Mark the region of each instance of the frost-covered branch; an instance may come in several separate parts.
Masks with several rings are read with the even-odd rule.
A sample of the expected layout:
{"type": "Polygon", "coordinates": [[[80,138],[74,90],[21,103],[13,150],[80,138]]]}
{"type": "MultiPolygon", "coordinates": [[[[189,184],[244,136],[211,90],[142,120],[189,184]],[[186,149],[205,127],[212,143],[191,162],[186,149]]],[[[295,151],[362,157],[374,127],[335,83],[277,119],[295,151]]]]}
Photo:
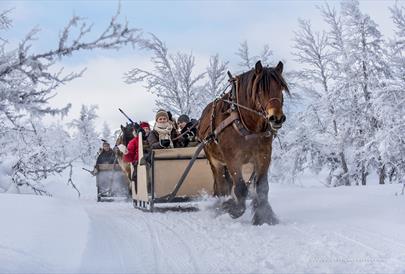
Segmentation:
{"type": "Polygon", "coordinates": [[[227,85],[227,68],[230,62],[221,62],[218,54],[210,57],[209,64],[207,68],[207,76],[208,80],[205,86],[205,91],[204,95],[208,100],[208,102],[219,96],[224,90],[227,85]]]}
{"type": "Polygon", "coordinates": [[[396,31],[395,32],[398,39],[396,42],[396,44],[399,49],[404,50],[405,48],[405,7],[401,6],[401,7],[397,4],[391,8],[390,9],[393,21],[396,27],[396,31]]]}
{"type": "Polygon", "coordinates": [[[153,70],[149,71],[138,68],[135,68],[126,73],[126,83],[130,84],[134,83],[143,82],[147,90],[152,93],[157,95],[156,104],[158,108],[162,108],[170,111],[176,115],[186,114],[189,115],[194,115],[198,113],[195,107],[197,103],[197,99],[201,90],[200,82],[204,77],[206,72],[195,75],[194,71],[195,67],[195,59],[192,54],[178,53],[174,55],[169,55],[166,45],[158,38],[151,33],[150,39],[143,40],[141,44],[143,48],[152,52],[151,60],[154,66],[153,70]]]}
{"type": "MultiPolygon", "coordinates": [[[[18,189],[26,187],[38,194],[48,194],[42,182],[50,175],[60,173],[72,166],[72,162],[86,150],[88,158],[96,152],[94,146],[86,147],[95,151],[88,151],[82,147],[82,143],[72,143],[72,137],[58,125],[45,126],[42,121],[44,115],[66,115],[70,108],[70,104],[60,108],[56,108],[49,105],[49,100],[57,95],[58,88],[83,75],[84,69],[77,72],[66,72],[62,69],[56,70],[55,65],[64,58],[80,52],[98,49],[119,49],[126,45],[137,46],[141,41],[141,30],[130,26],[120,15],[120,6],[117,11],[100,34],[95,35],[92,24],[88,24],[84,19],[74,15],[61,32],[56,47],[40,52],[35,52],[32,47],[40,33],[38,28],[33,28],[15,48],[0,34],[0,144],[5,146],[0,153],[2,158],[12,162],[10,174],[11,180],[18,189]]],[[[0,15],[0,31],[11,27],[10,11],[2,11],[0,15]]],[[[86,130],[96,136],[95,130],[91,128],[86,130]]],[[[67,182],[74,187],[73,180],[67,182]]]]}
{"type": "Polygon", "coordinates": [[[269,45],[265,44],[260,54],[259,55],[251,56],[249,52],[249,47],[247,41],[245,40],[244,42],[240,43],[240,45],[236,54],[240,59],[240,61],[238,64],[242,71],[246,71],[251,69],[253,68],[255,63],[259,60],[265,65],[268,66],[271,64],[271,58],[273,54],[273,53],[270,49],[269,45]]]}
{"type": "Polygon", "coordinates": [[[7,14],[10,12],[11,12],[11,10],[7,10],[5,11],[0,12],[0,30],[7,29],[12,26],[11,25],[12,21],[11,20],[8,16],[7,14]]]}
{"type": "Polygon", "coordinates": [[[286,163],[293,174],[308,168],[319,171],[325,168],[330,170],[328,184],[336,185],[345,184],[367,184],[367,177],[372,170],[379,175],[379,182],[383,184],[388,172],[390,180],[400,181],[404,174],[404,161],[405,145],[401,136],[405,135],[404,120],[405,116],[404,109],[399,102],[405,102],[404,93],[404,59],[398,42],[403,40],[401,28],[404,24],[403,9],[396,6],[391,9],[394,22],[397,27],[395,41],[390,48],[379,31],[378,27],[371,17],[360,10],[358,0],[342,2],[340,12],[326,4],[320,10],[328,29],[317,33],[312,31],[309,21],[299,20],[299,30],[295,32],[295,42],[293,55],[302,66],[293,76],[299,90],[312,95],[307,97],[308,107],[297,114],[299,120],[292,126],[285,153],[296,161],[286,163]]]}
{"type": "MultiPolygon", "coordinates": [[[[34,29],[29,32],[16,49],[4,50],[0,56],[0,96],[5,103],[0,108],[1,112],[17,113],[24,110],[34,115],[53,114],[51,115],[60,114],[64,115],[69,108],[69,105],[61,109],[46,107],[48,100],[56,95],[55,89],[83,75],[84,70],[77,73],[71,73],[65,74],[62,69],[56,73],[52,73],[52,68],[58,60],[65,56],[69,56],[79,51],[97,49],[117,49],[128,44],[134,46],[140,42],[141,31],[136,28],[130,28],[127,22],[119,22],[120,8],[113,17],[105,29],[98,37],[91,39],[87,37],[92,31],[92,26],[87,24],[83,19],[77,16],[73,16],[61,33],[57,48],[40,53],[35,53],[31,52],[32,44],[36,39],[40,29],[34,29]],[[72,32],[77,28],[79,28],[78,34],[72,38],[72,32]]],[[[3,26],[9,26],[10,22],[7,18],[7,13],[1,13],[1,21],[3,26]]]]}
{"type": "Polygon", "coordinates": [[[249,52],[249,48],[246,40],[240,44],[240,46],[237,51],[235,55],[239,56],[241,61],[238,64],[242,69],[249,70],[253,68],[253,64],[254,60],[251,59],[249,52]]]}

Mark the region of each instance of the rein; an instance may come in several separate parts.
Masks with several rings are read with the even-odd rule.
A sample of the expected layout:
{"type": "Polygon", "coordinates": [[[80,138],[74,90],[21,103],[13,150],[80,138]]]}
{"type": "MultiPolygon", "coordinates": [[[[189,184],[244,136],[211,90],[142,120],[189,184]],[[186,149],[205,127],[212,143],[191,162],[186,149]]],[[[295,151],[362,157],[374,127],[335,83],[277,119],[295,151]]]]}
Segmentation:
{"type": "MultiPolygon", "coordinates": [[[[221,101],[231,104],[243,109],[251,112],[258,115],[259,116],[263,118],[266,118],[264,114],[261,112],[255,110],[251,108],[241,105],[238,103],[225,99],[220,98],[221,101]]],[[[275,99],[277,99],[276,97],[275,99]]]]}
{"type": "Polygon", "coordinates": [[[183,133],[178,136],[171,141],[175,141],[179,139],[188,133],[199,124],[199,123],[198,119],[193,125],[192,123],[192,126],[183,133]]]}

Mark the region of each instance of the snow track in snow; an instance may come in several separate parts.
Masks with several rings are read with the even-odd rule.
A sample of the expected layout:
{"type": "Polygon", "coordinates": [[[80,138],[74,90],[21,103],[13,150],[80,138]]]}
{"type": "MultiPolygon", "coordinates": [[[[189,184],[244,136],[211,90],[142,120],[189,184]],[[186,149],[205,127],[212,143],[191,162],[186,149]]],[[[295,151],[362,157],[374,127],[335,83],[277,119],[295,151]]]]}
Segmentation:
{"type": "Polygon", "coordinates": [[[243,216],[234,220],[226,214],[219,214],[215,211],[216,199],[210,198],[199,203],[200,212],[185,212],[147,213],[134,209],[131,203],[121,202],[110,202],[100,203],[90,200],[73,201],[24,196],[5,196],[0,202],[2,209],[15,209],[17,204],[20,209],[4,219],[6,226],[0,226],[0,232],[7,236],[0,239],[0,272],[27,272],[132,273],[285,273],[405,273],[405,198],[393,196],[395,186],[357,188],[353,187],[332,189],[314,188],[308,189],[273,185],[270,200],[281,221],[279,225],[251,226],[252,213],[249,207],[243,216]],[[30,226],[37,229],[26,230],[30,226]],[[43,227],[48,229],[42,234],[43,227]],[[70,252],[73,247],[76,253],[70,252]],[[30,210],[22,210],[30,206],[30,210]]]}
{"type": "Polygon", "coordinates": [[[279,187],[270,199],[281,219],[281,224],[274,226],[252,226],[250,222],[252,215],[249,208],[241,218],[233,220],[226,214],[218,214],[213,209],[217,201],[213,199],[203,202],[198,212],[187,212],[145,213],[132,208],[129,203],[112,203],[86,204],[85,208],[90,216],[95,215],[99,218],[89,217],[97,223],[92,228],[96,229],[93,239],[88,243],[89,255],[83,259],[81,272],[112,272],[197,273],[213,272],[218,273],[236,272],[240,273],[273,272],[301,272],[332,273],[336,272],[373,273],[395,272],[400,273],[405,272],[405,236],[398,231],[405,227],[405,222],[397,219],[400,215],[382,214],[393,206],[397,208],[403,201],[392,198],[390,193],[381,193],[381,189],[372,189],[367,196],[353,188],[339,189],[307,189],[279,187]],[[388,204],[386,208],[364,216],[363,207],[355,210],[358,203],[372,211],[384,202],[388,204]],[[352,196],[342,195],[342,191],[353,191],[352,196]],[[97,242],[107,241],[97,249],[97,242]],[[112,252],[103,252],[109,245],[112,252]],[[369,218],[368,215],[381,218],[369,218]],[[380,197],[379,201],[375,200],[376,196],[380,197]],[[101,257],[97,253],[106,255],[101,257]]]}

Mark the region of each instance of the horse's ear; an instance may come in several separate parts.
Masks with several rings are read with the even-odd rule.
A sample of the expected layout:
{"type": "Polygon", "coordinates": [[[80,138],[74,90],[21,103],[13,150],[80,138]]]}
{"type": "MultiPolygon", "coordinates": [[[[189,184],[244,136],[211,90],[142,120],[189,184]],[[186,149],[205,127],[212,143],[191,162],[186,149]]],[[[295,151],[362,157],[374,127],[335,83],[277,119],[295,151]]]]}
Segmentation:
{"type": "Polygon", "coordinates": [[[260,60],[255,64],[255,72],[256,74],[260,74],[262,72],[263,68],[263,67],[260,60]]]}
{"type": "Polygon", "coordinates": [[[121,130],[124,131],[125,127],[124,129],[123,125],[120,125],[121,130]]]}
{"type": "Polygon", "coordinates": [[[281,75],[283,71],[283,64],[280,60],[275,69],[280,75],[281,75]]]}

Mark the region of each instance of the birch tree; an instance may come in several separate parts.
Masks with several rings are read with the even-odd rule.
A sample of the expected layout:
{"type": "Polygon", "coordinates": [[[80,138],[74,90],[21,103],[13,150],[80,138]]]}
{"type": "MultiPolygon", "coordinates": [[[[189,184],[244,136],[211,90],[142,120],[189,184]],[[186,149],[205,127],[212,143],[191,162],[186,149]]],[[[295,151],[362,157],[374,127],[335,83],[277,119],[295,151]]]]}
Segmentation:
{"type": "Polygon", "coordinates": [[[299,29],[296,33],[294,55],[303,67],[293,75],[299,90],[305,94],[308,107],[296,115],[298,120],[286,135],[287,139],[285,146],[284,156],[288,155],[292,159],[284,169],[294,175],[309,168],[313,170],[330,169],[330,185],[367,184],[367,177],[372,170],[377,172],[381,184],[385,182],[387,175],[390,181],[399,181],[403,178],[404,132],[404,78],[403,47],[404,35],[404,9],[396,5],[391,9],[393,20],[396,27],[396,37],[389,43],[383,39],[377,25],[370,16],[360,11],[358,0],[342,2],[340,14],[328,5],[319,8],[328,29],[318,33],[312,31],[309,21],[299,20],[299,29]]]}
{"type": "Polygon", "coordinates": [[[81,158],[82,162],[89,166],[94,164],[96,157],[97,149],[100,143],[99,135],[95,129],[95,120],[98,116],[97,117],[96,111],[98,107],[94,105],[88,106],[82,105],[79,117],[78,119],[74,119],[70,124],[71,127],[76,130],[76,135],[73,141],[78,145],[74,146],[79,150],[75,153],[81,158]]]}
{"type": "Polygon", "coordinates": [[[381,126],[381,122],[374,111],[375,107],[376,98],[385,84],[391,73],[386,61],[387,52],[384,48],[385,45],[381,34],[376,23],[368,15],[361,12],[358,1],[348,1],[342,3],[341,10],[348,48],[348,54],[351,65],[353,87],[352,91],[356,94],[356,101],[358,105],[358,111],[353,117],[354,122],[359,129],[353,131],[354,137],[356,171],[354,174],[355,179],[360,177],[361,184],[366,184],[367,178],[371,168],[376,168],[382,177],[385,169],[378,151],[378,144],[374,140],[374,136],[376,132],[381,126]]]}
{"type": "Polygon", "coordinates": [[[318,151],[313,151],[306,149],[308,155],[313,156],[315,155],[322,160],[312,161],[315,170],[320,170],[318,164],[321,162],[330,169],[328,183],[339,184],[349,185],[347,160],[345,154],[345,137],[347,133],[344,127],[340,123],[341,112],[335,107],[337,102],[342,103],[342,98],[338,99],[336,93],[345,96],[336,89],[333,79],[334,75],[332,61],[332,52],[328,35],[325,31],[313,33],[310,22],[305,20],[299,20],[299,31],[295,32],[294,56],[296,57],[296,61],[305,66],[299,72],[295,73],[299,88],[305,92],[306,97],[311,100],[307,108],[304,112],[297,114],[301,118],[299,123],[305,126],[310,126],[313,133],[311,138],[305,135],[301,135],[302,126],[298,126],[297,138],[305,137],[307,139],[300,143],[311,142],[315,143],[311,145],[305,145],[318,151]]]}
{"type": "Polygon", "coordinates": [[[199,105],[202,110],[208,103],[212,101],[223,93],[228,84],[227,68],[230,62],[224,61],[226,62],[221,61],[218,54],[217,54],[210,57],[209,64],[206,70],[206,82],[202,91],[200,95],[199,105]]]}
{"type": "Polygon", "coordinates": [[[101,135],[103,139],[107,141],[107,142],[111,142],[112,139],[113,141],[113,135],[111,130],[107,122],[104,122],[103,124],[102,135],[101,135]]]}
{"type": "Polygon", "coordinates": [[[175,115],[185,114],[191,116],[198,114],[198,110],[194,107],[198,104],[198,99],[200,94],[203,90],[203,85],[202,81],[206,73],[195,73],[195,58],[192,53],[188,54],[180,52],[173,54],[169,54],[168,49],[164,43],[156,35],[151,34],[149,39],[144,39],[141,44],[143,49],[149,50],[152,54],[151,61],[153,65],[153,69],[149,71],[139,68],[135,68],[126,73],[125,78],[126,83],[131,84],[140,82],[144,83],[148,92],[157,95],[156,105],[158,109],[164,109],[171,112],[175,115]]]}
{"type": "Polygon", "coordinates": [[[389,59],[391,67],[391,77],[386,82],[380,91],[375,97],[375,106],[377,119],[380,121],[380,127],[376,133],[374,142],[378,144],[378,150],[381,156],[382,168],[382,172],[380,172],[380,182],[384,182],[385,176],[387,176],[390,182],[396,181],[405,183],[405,110],[403,106],[405,105],[405,13],[405,8],[401,7],[397,4],[390,9],[395,28],[395,36],[389,43],[389,59]]]}
{"type": "Polygon", "coordinates": [[[247,41],[245,40],[244,42],[240,43],[240,45],[236,53],[235,54],[239,57],[240,61],[239,60],[238,66],[243,70],[241,71],[246,71],[251,70],[254,66],[255,63],[259,60],[261,60],[262,64],[266,66],[270,66],[272,62],[271,58],[272,58],[273,53],[270,49],[269,45],[267,44],[264,45],[260,54],[251,56],[249,48],[247,41]]]}

